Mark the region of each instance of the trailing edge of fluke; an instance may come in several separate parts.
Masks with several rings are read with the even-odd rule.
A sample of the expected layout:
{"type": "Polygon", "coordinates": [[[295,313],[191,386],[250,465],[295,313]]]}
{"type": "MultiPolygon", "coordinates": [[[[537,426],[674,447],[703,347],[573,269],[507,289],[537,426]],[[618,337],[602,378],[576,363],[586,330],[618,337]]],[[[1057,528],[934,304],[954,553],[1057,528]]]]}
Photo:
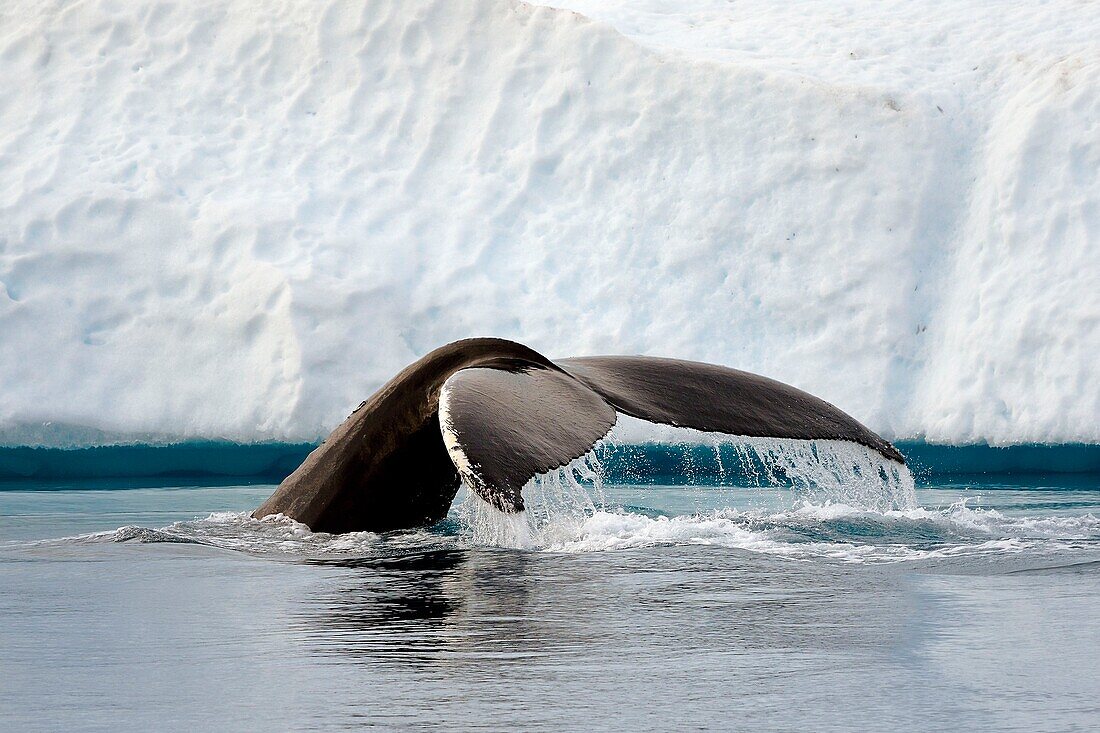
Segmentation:
{"type": "Polygon", "coordinates": [[[523,510],[522,488],[533,476],[558,468],[587,453],[615,424],[617,411],[655,423],[739,436],[847,440],[867,447],[894,461],[905,463],[895,447],[834,406],[801,390],[762,376],[711,364],[642,356],[601,356],[550,360],[522,344],[492,337],[457,341],[437,349],[405,368],[359,407],[293,472],[252,516],[259,518],[280,513],[321,532],[392,530],[432,524],[445,517],[462,480],[482,498],[505,513],[523,510]]]}

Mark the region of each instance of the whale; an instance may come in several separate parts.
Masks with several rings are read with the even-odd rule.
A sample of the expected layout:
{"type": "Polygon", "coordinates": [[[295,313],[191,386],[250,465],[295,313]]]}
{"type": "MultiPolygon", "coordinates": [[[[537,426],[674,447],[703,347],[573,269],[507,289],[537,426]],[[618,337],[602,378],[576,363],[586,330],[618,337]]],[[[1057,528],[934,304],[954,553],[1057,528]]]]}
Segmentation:
{"type": "Polygon", "coordinates": [[[902,465],[906,460],[894,446],[833,405],[802,390],[767,377],[719,365],[653,356],[587,356],[552,360],[522,344],[500,338],[470,338],[441,346],[405,368],[355,409],[251,515],[257,519],[280,514],[319,532],[391,531],[431,525],[444,519],[462,483],[501,513],[524,511],[522,488],[531,479],[586,455],[612,430],[620,413],[660,424],[734,436],[839,440],[858,444],[902,465]]]}

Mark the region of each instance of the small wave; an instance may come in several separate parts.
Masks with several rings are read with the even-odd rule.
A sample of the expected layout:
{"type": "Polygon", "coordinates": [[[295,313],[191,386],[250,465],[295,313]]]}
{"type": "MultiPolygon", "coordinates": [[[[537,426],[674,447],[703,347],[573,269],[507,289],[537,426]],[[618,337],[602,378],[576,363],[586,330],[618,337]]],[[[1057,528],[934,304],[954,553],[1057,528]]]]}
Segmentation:
{"type": "Polygon", "coordinates": [[[548,552],[579,553],[667,546],[708,545],[806,559],[818,557],[853,562],[893,562],[970,555],[1018,553],[1033,550],[1060,550],[1100,544],[1100,520],[1094,516],[1009,516],[997,511],[970,508],[964,500],[941,510],[922,508],[880,511],[833,503],[815,504],[805,502],[791,509],[772,512],[721,509],[691,515],[663,516],[597,509],[583,515],[567,514],[541,522],[522,515],[504,515],[472,496],[465,501],[474,506],[466,511],[467,534],[477,543],[548,552]]]}
{"type": "MultiPolygon", "coordinates": [[[[766,468],[760,484],[792,484],[801,498],[792,507],[773,511],[723,509],[674,516],[607,506],[598,451],[535,478],[524,487],[525,512],[504,515],[469,491],[457,506],[463,535],[474,546],[488,545],[541,551],[574,553],[678,545],[711,545],[800,558],[823,557],[856,562],[885,562],[967,554],[1020,552],[1045,544],[1049,548],[1060,542],[1100,542],[1100,523],[1094,516],[1009,516],[995,510],[971,509],[965,500],[940,510],[917,506],[911,476],[903,466],[891,465],[861,446],[825,441],[742,441],[742,471],[766,468]]],[[[707,434],[692,436],[696,442],[709,438],[707,434]]]]}
{"type": "Polygon", "coordinates": [[[218,512],[196,520],[176,522],[161,528],[148,528],[130,525],[113,530],[33,543],[39,546],[63,544],[142,543],[193,544],[263,556],[294,557],[352,556],[375,553],[385,545],[414,544],[429,533],[421,532],[401,543],[398,535],[382,536],[368,531],[336,535],[312,532],[307,526],[282,515],[274,515],[255,520],[248,512],[218,512]]]}
{"type": "MultiPolygon", "coordinates": [[[[1022,516],[1006,515],[994,509],[978,509],[969,507],[971,500],[966,499],[953,503],[941,510],[919,507],[907,510],[870,511],[842,504],[827,503],[823,505],[804,503],[785,515],[821,521],[863,520],[879,525],[884,536],[931,527],[940,530],[946,538],[974,538],[983,534],[1017,539],[1061,539],[1100,540],[1100,520],[1091,513],[1077,516],[1022,516]]],[[[782,513],[774,516],[786,516],[782,513]]]]}
{"type": "Polygon", "coordinates": [[[991,509],[971,508],[965,500],[941,509],[925,508],[879,511],[835,503],[804,503],[778,511],[719,509],[701,513],[669,516],[581,503],[574,493],[565,504],[570,511],[555,513],[545,504],[533,506],[538,511],[504,515],[469,492],[443,523],[428,529],[380,534],[365,532],[337,535],[311,532],[307,526],[280,515],[255,520],[246,512],[223,512],[154,529],[130,525],[109,531],[30,543],[37,547],[109,543],[169,543],[199,545],[275,559],[390,558],[415,553],[501,547],[548,553],[583,553],[680,546],[711,546],[806,560],[821,559],[854,563],[906,562],[953,557],[1057,552],[1085,548],[1100,550],[1100,519],[1092,514],[1072,516],[1014,516],[991,509]]]}
{"type": "Polygon", "coordinates": [[[719,511],[708,515],[652,518],[599,512],[583,524],[577,536],[565,542],[540,548],[545,551],[575,553],[667,546],[700,545],[722,547],[806,560],[820,558],[858,563],[909,561],[966,554],[996,554],[1020,552],[1035,544],[1015,538],[994,539],[975,543],[938,543],[928,546],[916,546],[899,542],[863,543],[844,541],[813,541],[798,537],[798,528],[773,517],[746,516],[740,513],[719,511]]]}

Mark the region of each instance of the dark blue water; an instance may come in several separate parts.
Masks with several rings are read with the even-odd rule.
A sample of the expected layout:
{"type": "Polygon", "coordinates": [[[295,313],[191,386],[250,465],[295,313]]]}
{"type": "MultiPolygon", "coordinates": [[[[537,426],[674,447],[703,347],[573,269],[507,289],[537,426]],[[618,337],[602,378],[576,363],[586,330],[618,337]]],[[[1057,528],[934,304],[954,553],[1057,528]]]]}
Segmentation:
{"type": "Polygon", "coordinates": [[[867,511],[782,489],[702,486],[608,486],[596,512],[554,516],[531,547],[514,549],[482,545],[478,516],[462,504],[437,528],[389,535],[318,536],[288,521],[255,522],[246,515],[272,491],[272,485],[120,488],[119,482],[6,484],[0,500],[0,731],[199,731],[399,729],[430,730],[694,730],[1087,731],[1100,722],[1100,480],[1096,475],[1046,475],[1018,478],[935,478],[917,488],[917,509],[867,511]]]}

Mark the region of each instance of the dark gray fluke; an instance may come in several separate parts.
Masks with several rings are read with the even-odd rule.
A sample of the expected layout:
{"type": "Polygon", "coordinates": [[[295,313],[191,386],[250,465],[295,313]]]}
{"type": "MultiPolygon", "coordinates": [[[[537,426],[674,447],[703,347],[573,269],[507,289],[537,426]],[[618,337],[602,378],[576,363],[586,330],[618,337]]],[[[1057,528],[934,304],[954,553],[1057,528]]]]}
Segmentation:
{"type": "Polygon", "coordinates": [[[499,339],[467,339],[443,346],[403,370],[362,405],[328,437],[252,516],[261,517],[281,513],[319,531],[334,532],[391,530],[426,525],[443,519],[463,479],[482,498],[503,511],[522,511],[521,487],[534,476],[566,464],[588,452],[614,426],[617,411],[653,422],[741,436],[846,440],[869,447],[889,459],[904,463],[902,455],[890,444],[835,407],[794,387],[760,376],[715,365],[653,357],[617,356],[564,359],[555,363],[521,344],[499,339]]]}

